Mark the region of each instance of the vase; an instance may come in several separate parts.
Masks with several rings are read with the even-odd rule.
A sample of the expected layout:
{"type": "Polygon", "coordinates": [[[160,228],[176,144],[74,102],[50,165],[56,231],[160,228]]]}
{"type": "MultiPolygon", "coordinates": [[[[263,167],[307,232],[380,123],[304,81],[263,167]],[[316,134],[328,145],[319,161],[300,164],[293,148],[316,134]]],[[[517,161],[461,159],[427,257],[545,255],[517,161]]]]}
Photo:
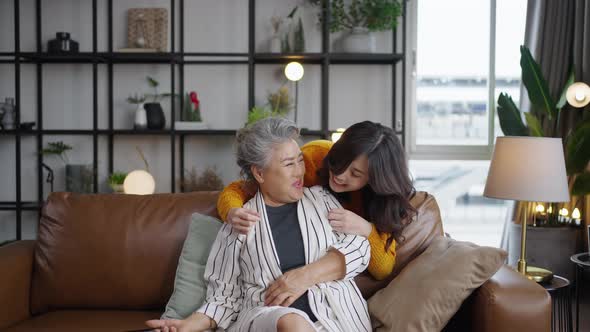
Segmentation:
{"type": "Polygon", "coordinates": [[[70,33],[66,32],[56,32],[56,38],[49,41],[48,44],[48,53],[61,54],[78,53],[79,49],[79,43],[70,39],[70,33]]]}
{"type": "Polygon", "coordinates": [[[92,165],[78,164],[66,164],[66,192],[87,193],[91,193],[93,186],[93,174],[92,165]]]}
{"type": "Polygon", "coordinates": [[[134,129],[139,130],[146,129],[147,127],[147,117],[143,102],[139,104],[137,104],[137,108],[135,112],[134,125],[134,129]]]}
{"type": "Polygon", "coordinates": [[[270,52],[273,53],[281,53],[281,39],[278,35],[274,35],[271,39],[270,42],[270,52]]]}
{"type": "Polygon", "coordinates": [[[147,103],[143,105],[146,112],[147,118],[147,129],[163,129],[165,125],[165,116],[162,108],[160,103],[147,103]]]}
{"type": "Polygon", "coordinates": [[[349,35],[344,38],[343,43],[343,47],[345,52],[356,53],[374,53],[376,50],[376,43],[374,34],[370,32],[367,28],[357,27],[352,29],[349,35]]]}

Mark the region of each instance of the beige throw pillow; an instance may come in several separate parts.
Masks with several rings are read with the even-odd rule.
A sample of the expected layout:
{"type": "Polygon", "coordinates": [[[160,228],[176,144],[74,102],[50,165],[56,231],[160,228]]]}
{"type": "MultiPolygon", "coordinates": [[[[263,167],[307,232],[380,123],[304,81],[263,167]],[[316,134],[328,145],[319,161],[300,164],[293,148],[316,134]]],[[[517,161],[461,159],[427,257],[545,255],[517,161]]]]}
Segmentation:
{"type": "Polygon", "coordinates": [[[462,242],[440,236],[435,239],[423,253],[407,265],[397,277],[385,288],[376,293],[369,301],[369,309],[376,331],[441,331],[451,318],[458,310],[464,300],[477,288],[495,274],[504,263],[507,253],[503,250],[496,248],[479,246],[468,242],[462,242]]]}

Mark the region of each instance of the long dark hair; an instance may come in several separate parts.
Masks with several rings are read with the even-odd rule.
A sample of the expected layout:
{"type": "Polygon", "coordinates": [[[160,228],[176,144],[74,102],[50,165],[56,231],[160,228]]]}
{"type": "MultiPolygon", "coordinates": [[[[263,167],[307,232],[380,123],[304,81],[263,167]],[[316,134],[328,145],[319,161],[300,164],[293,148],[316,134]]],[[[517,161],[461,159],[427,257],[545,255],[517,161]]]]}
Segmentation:
{"type": "MultiPolygon", "coordinates": [[[[375,225],[378,231],[391,234],[386,243],[386,250],[388,250],[394,238],[398,243],[403,241],[402,231],[416,214],[416,210],[410,203],[410,199],[414,196],[415,192],[409,173],[405,151],[399,139],[391,128],[369,121],[364,121],[353,125],[344,132],[341,137],[332,147],[323,161],[323,166],[318,172],[321,183],[329,188],[329,171],[336,175],[343,173],[356,158],[364,154],[368,159],[368,183],[362,190],[364,214],[367,219],[375,225]]],[[[346,200],[349,193],[344,194],[336,194],[337,198],[346,200]]]]}

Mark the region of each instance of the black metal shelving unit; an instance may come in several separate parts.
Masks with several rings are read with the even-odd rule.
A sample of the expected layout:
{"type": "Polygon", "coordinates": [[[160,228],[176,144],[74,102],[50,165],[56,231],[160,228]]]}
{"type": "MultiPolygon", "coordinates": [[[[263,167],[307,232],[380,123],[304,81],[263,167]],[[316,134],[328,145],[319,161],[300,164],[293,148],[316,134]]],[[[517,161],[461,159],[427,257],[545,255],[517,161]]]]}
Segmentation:
{"type": "MultiPolygon", "coordinates": [[[[316,64],[321,66],[321,130],[302,130],[303,135],[329,138],[331,132],[329,126],[329,99],[330,65],[360,64],[365,65],[390,65],[392,69],[392,128],[397,129],[396,103],[401,100],[403,110],[406,92],[404,81],[406,64],[403,52],[398,52],[397,30],[393,32],[392,52],[379,54],[339,53],[330,52],[330,36],[328,24],[330,13],[328,2],[323,2],[322,13],[322,52],[294,54],[257,53],[255,49],[256,0],[248,0],[248,53],[194,52],[184,52],[184,16],[185,0],[170,0],[170,23],[171,43],[170,52],[154,53],[121,53],[113,51],[113,0],[106,0],[107,14],[107,52],[99,52],[97,47],[98,33],[97,0],[92,0],[92,51],[69,55],[55,55],[42,52],[42,0],[35,0],[36,52],[21,52],[20,39],[20,0],[14,0],[14,52],[0,52],[0,64],[14,64],[15,100],[17,112],[16,123],[20,123],[21,89],[21,64],[33,64],[36,70],[37,116],[36,129],[31,130],[13,129],[0,131],[0,137],[15,137],[16,201],[0,201],[0,211],[16,211],[16,240],[22,239],[22,211],[39,211],[43,203],[43,156],[37,153],[37,172],[38,190],[37,201],[23,201],[21,177],[21,142],[23,137],[35,137],[37,151],[42,151],[44,135],[73,135],[92,136],[94,174],[98,174],[98,139],[106,136],[108,156],[108,173],[113,173],[113,150],[115,138],[123,136],[168,136],[170,140],[171,156],[171,192],[176,192],[176,147],[179,146],[180,179],[183,180],[185,138],[192,135],[201,136],[234,136],[237,130],[178,130],[174,129],[175,103],[171,103],[170,129],[143,131],[114,129],[113,66],[117,64],[170,64],[171,92],[184,91],[184,65],[248,65],[248,110],[255,105],[255,65],[284,64],[290,61],[298,61],[304,64],[316,64]],[[92,129],[43,129],[43,65],[55,63],[70,64],[92,64],[92,129]],[[107,92],[108,129],[98,129],[98,87],[97,78],[99,65],[106,66],[108,87],[107,92]],[[176,6],[180,7],[179,28],[176,30],[176,6]],[[401,97],[397,92],[398,75],[402,78],[401,97]],[[179,88],[175,86],[177,68],[179,76],[179,88]],[[175,46],[177,32],[179,36],[179,48],[175,46]],[[401,77],[396,67],[401,62],[401,77]]],[[[403,6],[401,30],[403,38],[401,50],[406,50],[406,0],[402,0],[403,6]]],[[[404,125],[397,131],[403,142],[405,137],[404,125]]],[[[94,176],[94,192],[98,191],[98,176],[94,176]]],[[[405,123],[405,112],[401,111],[402,123],[405,123]]],[[[181,110],[183,101],[181,97],[181,110]]]]}

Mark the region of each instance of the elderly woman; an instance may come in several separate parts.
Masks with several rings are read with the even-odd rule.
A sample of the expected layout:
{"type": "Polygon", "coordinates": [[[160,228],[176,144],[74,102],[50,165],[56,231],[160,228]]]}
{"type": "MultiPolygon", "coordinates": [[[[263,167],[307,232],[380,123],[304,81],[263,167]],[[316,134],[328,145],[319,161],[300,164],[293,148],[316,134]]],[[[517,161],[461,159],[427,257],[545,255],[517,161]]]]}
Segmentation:
{"type": "Polygon", "coordinates": [[[237,138],[237,162],[247,179],[258,185],[258,192],[244,206],[257,212],[263,217],[245,236],[233,230],[230,224],[224,224],[213,245],[204,275],[208,280],[207,298],[201,308],[185,320],[153,320],[147,322],[148,326],[164,331],[202,331],[219,327],[231,331],[371,331],[367,306],[353,280],[355,276],[366,269],[370,258],[370,247],[365,237],[334,232],[327,218],[328,211],[342,207],[333,196],[321,187],[303,188],[305,167],[298,143],[298,128],[287,119],[268,118],[239,131],[237,138]]]}

